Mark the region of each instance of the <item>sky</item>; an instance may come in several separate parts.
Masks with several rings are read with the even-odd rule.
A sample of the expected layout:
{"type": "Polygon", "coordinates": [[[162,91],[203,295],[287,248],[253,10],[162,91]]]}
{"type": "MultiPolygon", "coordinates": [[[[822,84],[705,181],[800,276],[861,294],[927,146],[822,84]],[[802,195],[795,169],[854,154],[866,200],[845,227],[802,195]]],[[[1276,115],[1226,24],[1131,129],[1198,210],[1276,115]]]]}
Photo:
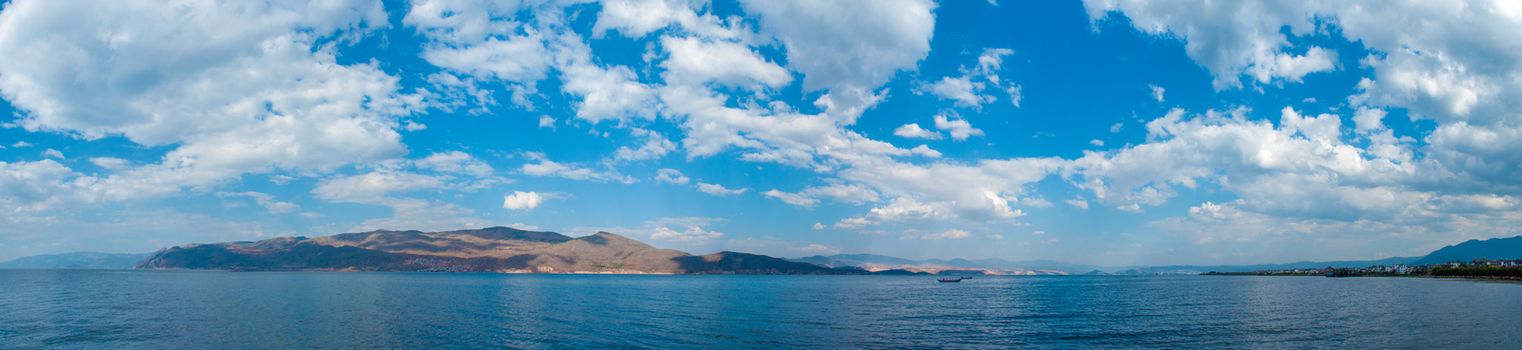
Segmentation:
{"type": "Polygon", "coordinates": [[[728,1],[330,1],[318,3],[240,1],[94,2],[8,1],[0,12],[0,214],[0,259],[73,251],[146,252],[173,245],[391,229],[435,231],[500,225],[580,236],[603,230],[694,253],[732,250],[790,257],[842,253],[874,253],[905,257],[1044,259],[1104,265],[1229,264],[1415,256],[1463,240],[1522,234],[1522,29],[1522,3],[1511,1],[1212,1],[728,1]]]}

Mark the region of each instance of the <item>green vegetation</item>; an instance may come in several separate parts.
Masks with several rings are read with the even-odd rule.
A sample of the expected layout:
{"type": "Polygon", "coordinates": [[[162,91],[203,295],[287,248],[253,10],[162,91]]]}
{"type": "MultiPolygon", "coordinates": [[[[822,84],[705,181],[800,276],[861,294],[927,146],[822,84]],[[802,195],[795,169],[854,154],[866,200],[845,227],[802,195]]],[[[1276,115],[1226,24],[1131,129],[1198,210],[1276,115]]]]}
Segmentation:
{"type": "Polygon", "coordinates": [[[1434,276],[1455,277],[1470,277],[1503,278],[1522,279],[1522,266],[1508,266],[1474,265],[1465,265],[1457,267],[1442,266],[1431,268],[1430,275],[1434,276]]]}

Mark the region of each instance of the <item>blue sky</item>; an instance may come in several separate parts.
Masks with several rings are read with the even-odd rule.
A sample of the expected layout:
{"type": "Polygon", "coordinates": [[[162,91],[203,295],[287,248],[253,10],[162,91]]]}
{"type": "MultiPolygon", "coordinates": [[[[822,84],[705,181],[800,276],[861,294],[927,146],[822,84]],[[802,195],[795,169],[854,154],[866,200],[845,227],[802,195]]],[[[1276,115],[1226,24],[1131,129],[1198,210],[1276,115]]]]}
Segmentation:
{"type": "Polygon", "coordinates": [[[1522,9],[1508,2],[1405,3],[1215,2],[1203,4],[1130,2],[833,1],[825,2],[544,1],[483,3],[419,1],[296,4],[182,2],[102,4],[13,0],[0,13],[0,199],[0,258],[71,251],[142,252],[177,244],[391,229],[439,230],[504,225],[582,235],[604,230],[691,252],[734,250],[786,256],[865,252],[910,257],[1048,259],[1097,264],[1245,263],[1418,255],[1465,239],[1517,235],[1522,158],[1509,150],[1522,146],[1522,33],[1522,9]]]}

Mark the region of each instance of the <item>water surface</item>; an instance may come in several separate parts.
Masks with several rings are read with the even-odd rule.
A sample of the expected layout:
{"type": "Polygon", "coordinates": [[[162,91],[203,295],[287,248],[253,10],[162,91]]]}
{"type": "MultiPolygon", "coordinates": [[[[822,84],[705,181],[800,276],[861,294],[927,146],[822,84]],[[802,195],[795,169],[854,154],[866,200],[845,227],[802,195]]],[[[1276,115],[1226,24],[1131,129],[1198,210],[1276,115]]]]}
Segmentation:
{"type": "Polygon", "coordinates": [[[1403,278],[1354,278],[1219,276],[1136,277],[984,277],[953,284],[936,283],[933,277],[879,276],[657,276],[263,272],[0,270],[0,348],[161,348],[165,349],[310,348],[921,348],[1202,348],[1514,348],[1522,345],[1522,284],[1403,278]]]}

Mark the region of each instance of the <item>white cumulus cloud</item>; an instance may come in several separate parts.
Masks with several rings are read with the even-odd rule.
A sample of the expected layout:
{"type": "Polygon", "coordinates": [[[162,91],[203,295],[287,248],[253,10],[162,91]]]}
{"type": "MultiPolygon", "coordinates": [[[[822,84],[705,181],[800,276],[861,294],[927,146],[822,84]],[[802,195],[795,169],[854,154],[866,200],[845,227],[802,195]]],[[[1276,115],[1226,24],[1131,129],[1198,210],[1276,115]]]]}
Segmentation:
{"type": "Polygon", "coordinates": [[[511,210],[530,210],[536,208],[545,201],[545,197],[536,192],[531,192],[515,191],[504,196],[503,208],[511,210]]]}

